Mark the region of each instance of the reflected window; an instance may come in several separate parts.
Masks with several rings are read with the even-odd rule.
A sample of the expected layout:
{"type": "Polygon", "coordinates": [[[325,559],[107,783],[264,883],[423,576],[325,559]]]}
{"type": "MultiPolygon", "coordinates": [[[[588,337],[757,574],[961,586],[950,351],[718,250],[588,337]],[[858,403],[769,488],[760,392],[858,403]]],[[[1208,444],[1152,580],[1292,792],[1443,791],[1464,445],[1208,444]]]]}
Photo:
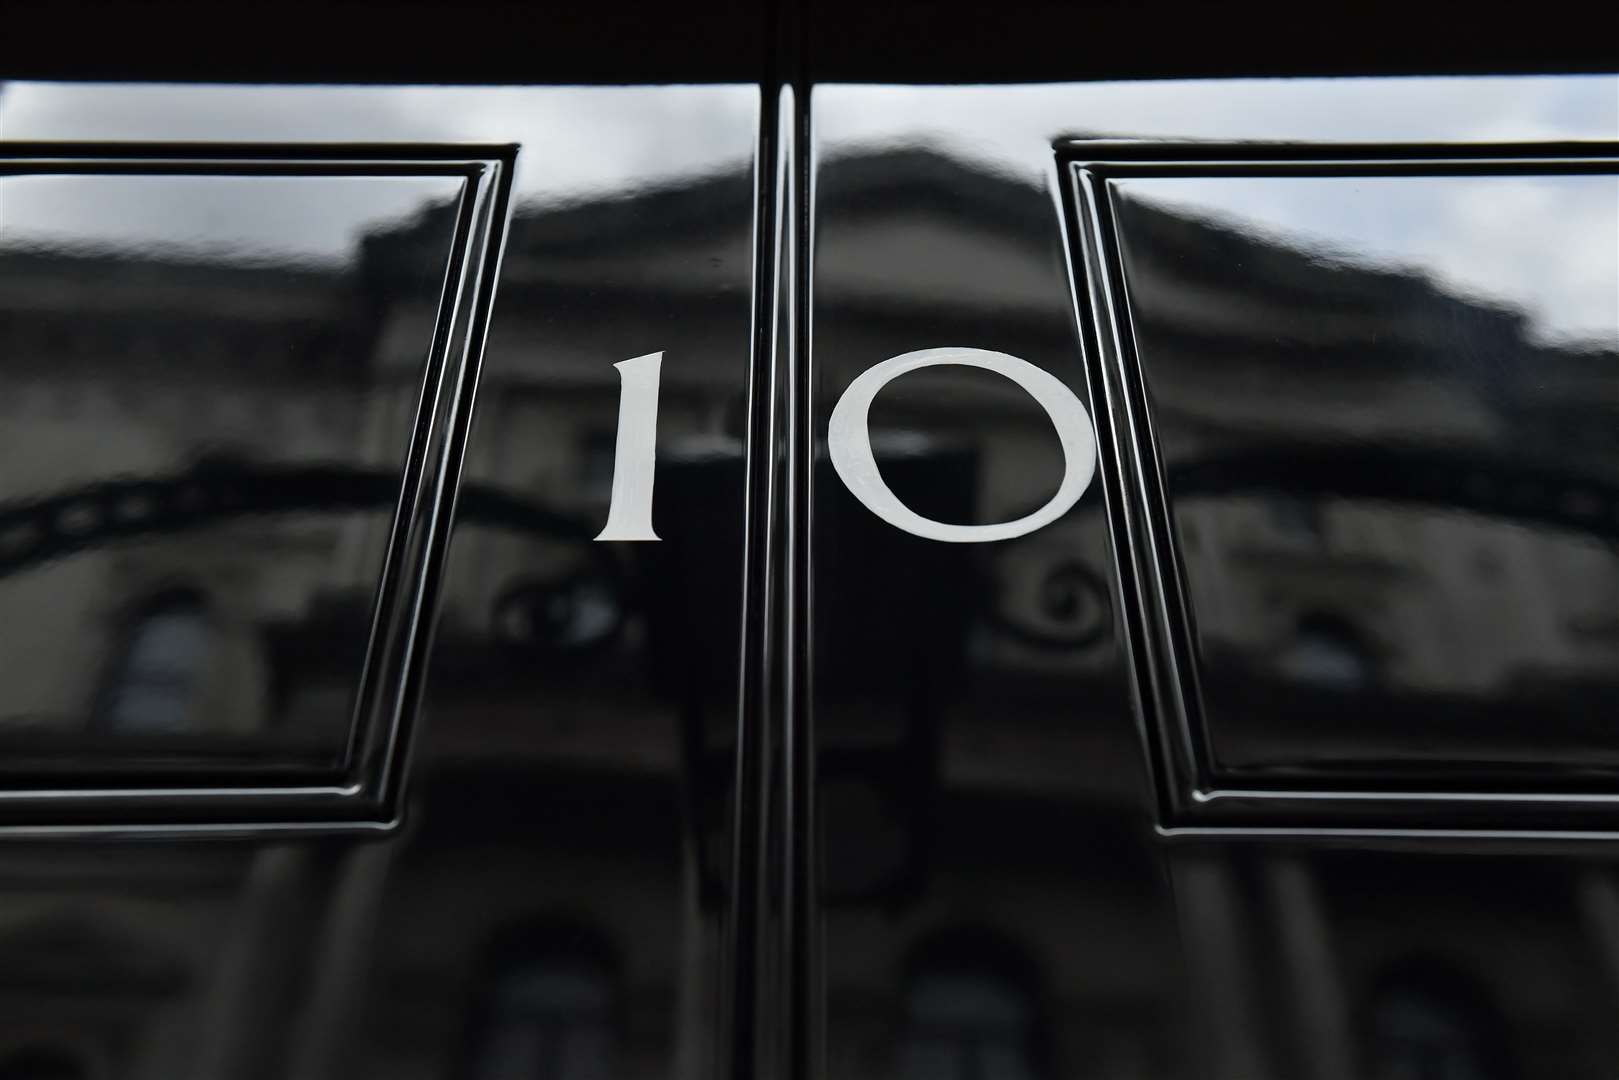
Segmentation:
{"type": "Polygon", "coordinates": [[[1047,1075],[1042,1063],[1041,1011],[1033,970],[1014,948],[986,934],[958,932],[937,939],[920,950],[906,989],[904,1026],[898,1049],[898,1074],[905,1080],[1040,1080],[1047,1075]]]}
{"type": "Polygon", "coordinates": [[[1325,535],[1325,525],[1322,504],[1317,500],[1298,498],[1275,497],[1267,501],[1272,526],[1283,535],[1302,542],[1313,544],[1321,542],[1325,535]]]}
{"type": "Polygon", "coordinates": [[[1372,683],[1375,672],[1372,651],[1358,630],[1344,619],[1325,613],[1311,613],[1301,617],[1291,639],[1277,655],[1277,671],[1288,680],[1328,690],[1359,690],[1372,683]]]}
{"type": "Polygon", "coordinates": [[[103,719],[104,726],[114,731],[129,733],[170,733],[196,730],[201,724],[201,699],[215,636],[205,597],[193,590],[178,590],[156,597],[139,612],[130,625],[124,649],[109,680],[103,719]]]}
{"type": "Polygon", "coordinates": [[[472,1080],[610,1080],[615,1074],[617,991],[615,968],[608,945],[588,929],[546,929],[509,935],[489,950],[492,959],[475,1022],[470,1065],[464,1074],[472,1080]]]}
{"type": "Polygon", "coordinates": [[[1404,972],[1386,979],[1372,997],[1367,1038],[1371,1080],[1507,1080],[1512,1076],[1505,1047],[1501,1043],[1502,1024],[1480,990],[1465,979],[1439,968],[1404,972]]]}

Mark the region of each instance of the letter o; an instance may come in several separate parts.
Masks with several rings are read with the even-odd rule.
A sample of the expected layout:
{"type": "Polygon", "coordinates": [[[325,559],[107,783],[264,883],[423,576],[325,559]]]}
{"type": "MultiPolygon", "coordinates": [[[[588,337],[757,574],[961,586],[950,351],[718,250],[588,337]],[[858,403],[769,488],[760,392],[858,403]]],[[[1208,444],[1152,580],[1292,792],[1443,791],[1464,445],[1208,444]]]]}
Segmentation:
{"type": "Polygon", "coordinates": [[[848,386],[831,414],[828,432],[829,453],[835,470],[853,495],[878,517],[907,532],[930,539],[956,543],[989,542],[1014,538],[1041,528],[1062,516],[1079,500],[1095,475],[1096,449],[1091,420],[1083,404],[1060,380],[1029,362],[1007,354],[982,349],[948,347],[914,351],[885,360],[864,371],[848,386]],[[889,382],[911,371],[949,364],[990,370],[1015,382],[1043,408],[1057,430],[1064,457],[1063,479],[1055,495],[1037,511],[1012,521],[986,525],[945,524],[922,516],[905,506],[883,481],[874,457],[869,436],[869,409],[878,392],[889,382]]]}

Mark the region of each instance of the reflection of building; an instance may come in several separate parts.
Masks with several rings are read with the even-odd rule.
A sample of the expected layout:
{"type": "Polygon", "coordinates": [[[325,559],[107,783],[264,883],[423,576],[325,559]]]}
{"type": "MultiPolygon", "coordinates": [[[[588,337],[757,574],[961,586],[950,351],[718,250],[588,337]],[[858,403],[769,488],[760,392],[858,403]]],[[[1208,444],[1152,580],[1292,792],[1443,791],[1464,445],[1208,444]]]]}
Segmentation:
{"type": "Polygon", "coordinates": [[[1531,465],[1600,485],[1607,499],[1592,506],[1586,528],[1525,528],[1525,517],[1459,513],[1442,492],[1428,502],[1400,500],[1403,476],[1389,475],[1383,498],[1336,496],[1329,477],[1308,493],[1183,485],[1177,512],[1188,579],[1207,648],[1235,655],[1289,656],[1290,643],[1323,659],[1339,679],[1359,663],[1377,668],[1355,676],[1421,692],[1492,692],[1511,682],[1603,678],[1619,665],[1619,563],[1610,544],[1619,410],[1619,342],[1553,346],[1533,341],[1523,313],[1447,293],[1417,269],[1362,264],[1250,235],[1236,222],[1196,218],[1141,198],[1124,200],[1120,221],[1132,237],[1126,255],[1164,457],[1176,490],[1175,468],[1260,450],[1318,454],[1321,468],[1418,470],[1449,466],[1449,497],[1528,483],[1547,487],[1531,494],[1548,506],[1593,494],[1566,494],[1519,471],[1531,465]],[[1387,448],[1380,460],[1355,456],[1365,447],[1387,448]]]}
{"type": "MultiPolygon", "coordinates": [[[[749,185],[730,176],[565,207],[529,207],[516,215],[467,476],[470,494],[447,584],[412,822],[386,844],[178,847],[163,855],[0,852],[0,1072],[91,1077],[550,1077],[712,1076],[701,1037],[713,1011],[731,724],[749,185]],[[618,390],[613,361],[664,349],[658,518],[665,543],[625,552],[587,543],[603,511],[618,390]],[[649,304],[679,306],[669,339],[629,343],[617,332],[649,304]]],[[[1344,1077],[1360,1046],[1375,1080],[1409,1077],[1411,1061],[1439,1061],[1450,1078],[1588,1075],[1612,1048],[1590,1040],[1612,1008],[1619,896],[1607,867],[1544,871],[1532,906],[1494,886],[1524,867],[1483,858],[1426,878],[1398,855],[1282,855],[1178,850],[1170,858],[1183,950],[1140,817],[1140,761],[1114,671],[1105,525],[1094,497],[1051,530],[988,551],[915,553],[823,479],[818,555],[860,586],[820,607],[828,900],[839,948],[826,959],[837,1078],[1344,1077]],[[1207,1061],[1178,1048],[1184,994],[1217,1049],[1207,1061]],[[1508,1073],[1492,1027],[1500,1014],[1534,1020],[1505,1035],[1521,1071],[1508,1073]],[[928,587],[941,577],[981,582],[976,606],[928,587]]],[[[371,236],[348,270],[146,266],[203,312],[228,311],[233,290],[275,298],[248,339],[264,359],[237,367],[236,330],[186,338],[190,365],[176,378],[162,350],[124,382],[102,352],[93,378],[61,359],[7,372],[4,438],[64,449],[48,482],[11,472],[7,490],[34,496],[105,478],[106,458],[66,468],[92,414],[122,473],[175,472],[219,447],[238,460],[387,466],[408,429],[426,294],[388,277],[428,263],[441,210],[371,236]],[[264,336],[289,326],[300,344],[279,349],[264,336]]],[[[1423,660],[1439,617],[1460,655],[1493,658],[1494,670],[1612,671],[1613,653],[1557,635],[1601,609],[1593,566],[1611,571],[1611,552],[1486,523],[1246,492],[1199,499],[1182,522],[1189,577],[1237,587],[1193,596],[1210,637],[1277,662],[1295,681],[1354,686],[1385,653],[1412,665],[1399,686],[1456,685],[1485,675],[1423,660]],[[1481,626],[1473,581],[1442,557],[1464,532],[1504,584],[1569,577],[1522,627],[1481,626]],[[1370,617],[1385,581],[1392,598],[1421,597],[1420,614],[1370,617]]],[[[58,688],[103,663],[114,724],[144,729],[184,708],[261,737],[302,721],[265,703],[302,697],[327,726],[342,722],[381,518],[285,515],[93,550],[4,579],[16,610],[44,610],[41,638],[83,645],[7,662],[58,688]]],[[[841,227],[821,235],[822,264],[865,267],[860,289],[818,297],[856,368],[916,346],[916,316],[936,335],[969,334],[976,315],[1046,281],[1052,210],[1044,195],[930,154],[842,162],[841,227]],[[928,297],[885,294],[883,233],[924,234],[941,252],[928,297]]],[[[896,489],[946,512],[1001,518],[1039,499],[1056,463],[1039,414],[1004,386],[947,377],[902,388],[873,415],[883,427],[924,432],[888,459],[896,489]]],[[[1230,368],[1278,362],[1226,342],[1223,379],[1205,378],[1202,328],[1190,314],[1172,388],[1156,404],[1198,417],[1252,393],[1230,368]]],[[[1317,292],[1384,289],[1511,338],[1513,319],[1442,296],[1425,283],[1315,266],[1317,292]]],[[[1386,393],[1464,432],[1509,422],[1465,386],[1436,382],[1386,393]]],[[[1324,402],[1315,383],[1274,413],[1316,422],[1400,420],[1351,386],[1324,402]]],[[[1246,242],[1197,222],[1154,219],[1171,254],[1246,242]]],[[[1070,327],[1032,321],[1021,348],[1071,350],[1070,327]]],[[[64,258],[59,307],[73,311],[88,262],[64,258]]],[[[53,341],[63,359],[79,349],[15,318],[9,340],[53,341]]],[[[1260,252],[1292,283],[1306,273],[1278,249],[1260,252]]],[[[198,311],[181,310],[171,332],[185,337],[198,311]]],[[[1166,295],[1191,288],[1164,269],[1166,295]]],[[[128,292],[132,319],[153,303],[128,292]]]]}
{"type": "MultiPolygon", "coordinates": [[[[282,267],[89,250],[22,250],[0,254],[5,291],[1,449],[9,462],[4,493],[14,513],[14,546],[29,541],[29,529],[96,532],[184,502],[188,474],[205,489],[213,472],[267,464],[342,462],[358,467],[386,467],[399,459],[417,391],[410,370],[392,377],[371,361],[380,323],[361,280],[344,266],[282,267]],[[30,521],[24,503],[52,499],[57,520],[30,521]],[[124,493],[102,518],[99,485],[124,485],[124,493]]],[[[285,701],[268,692],[267,641],[280,625],[312,619],[321,610],[355,609],[362,629],[388,520],[387,506],[368,514],[218,517],[178,533],[155,530],[63,558],[37,560],[0,578],[0,607],[30,614],[34,636],[6,639],[0,715],[12,730],[71,732],[97,711],[97,696],[121,694],[90,676],[117,654],[181,646],[172,616],[161,645],[153,635],[154,605],[166,596],[187,595],[209,638],[182,646],[209,657],[192,688],[194,715],[213,728],[306,741],[318,752],[344,731],[347,701],[301,686],[285,701]]]]}

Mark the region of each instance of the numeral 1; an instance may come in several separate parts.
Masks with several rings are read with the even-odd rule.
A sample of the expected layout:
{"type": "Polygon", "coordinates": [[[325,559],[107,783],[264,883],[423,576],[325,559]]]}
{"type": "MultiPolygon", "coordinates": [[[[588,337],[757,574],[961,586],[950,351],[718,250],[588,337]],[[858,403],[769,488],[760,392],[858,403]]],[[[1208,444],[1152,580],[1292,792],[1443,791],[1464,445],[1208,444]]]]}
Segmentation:
{"type": "Polygon", "coordinates": [[[662,351],[615,363],[621,382],[613,477],[608,518],[605,526],[594,540],[637,541],[655,541],[660,539],[653,530],[652,517],[658,401],[663,353],[662,351]]]}

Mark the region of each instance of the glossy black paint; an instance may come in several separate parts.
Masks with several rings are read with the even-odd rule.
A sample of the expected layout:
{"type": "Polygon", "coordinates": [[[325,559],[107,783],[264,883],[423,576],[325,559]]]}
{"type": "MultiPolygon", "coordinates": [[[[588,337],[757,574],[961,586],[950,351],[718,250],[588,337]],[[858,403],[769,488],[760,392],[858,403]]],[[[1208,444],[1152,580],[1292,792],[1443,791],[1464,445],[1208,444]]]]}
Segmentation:
{"type": "MultiPolygon", "coordinates": [[[[1549,429],[1539,473],[1575,494],[1575,466],[1607,459],[1605,337],[1562,389],[1512,367],[1563,356],[1510,315],[1529,303],[1390,267],[1368,239],[1388,205],[1374,200],[1323,246],[1307,228],[1343,202],[1306,193],[1292,231],[1256,226],[1230,204],[1276,162],[1513,143],[1515,161],[1619,137],[1613,80],[1077,84],[908,88],[813,84],[795,62],[755,87],[406,89],[7,86],[0,91],[0,133],[9,141],[272,143],[271,158],[365,141],[399,146],[513,145],[512,203],[482,369],[449,399],[478,403],[423,458],[443,462],[455,539],[439,576],[413,547],[414,582],[436,598],[435,635],[403,666],[422,688],[404,815],[378,840],[302,838],[265,831],[249,841],[135,827],[145,843],[6,839],[0,849],[0,1077],[1603,1077],[1619,1055],[1619,887],[1600,822],[1578,811],[1546,820],[1498,798],[1490,815],[1437,830],[1426,803],[1384,799],[1350,831],[1297,805],[1185,827],[1156,680],[1186,677],[1206,700],[1210,776],[1287,770],[1337,792],[1343,776],[1426,795],[1455,783],[1499,783],[1474,743],[1442,754],[1434,740],[1477,737],[1485,691],[1444,717],[1410,707],[1424,733],[1304,694],[1272,712],[1238,710],[1274,648],[1248,643],[1220,697],[1225,658],[1205,597],[1243,581],[1223,562],[1189,555],[1184,506],[1336,466],[1332,494],[1405,514],[1411,490],[1468,521],[1515,512],[1528,543],[1577,524],[1584,502],[1367,478],[1391,447],[1370,437],[1310,458],[1335,413],[1307,407],[1315,382],[1345,363],[1488,386],[1498,407],[1527,414],[1542,400],[1549,429]],[[891,528],[854,499],[831,471],[823,426],[856,373],[901,351],[951,344],[1012,352],[1062,379],[1091,409],[1103,453],[1094,488],[1048,529],[996,545],[941,545],[891,528]],[[601,545],[618,387],[611,365],[656,350],[664,353],[655,520],[662,540],[601,545]],[[1184,142],[1265,142],[1177,203],[1144,176],[1116,176],[1097,244],[1071,165],[1100,134],[1133,142],[1141,160],[1209,163],[1184,142]],[[1200,393],[1199,365],[1257,362],[1296,372],[1288,421],[1305,431],[1282,456],[1253,416],[1287,376],[1268,374],[1224,397],[1200,393]],[[1244,346],[1231,361],[1207,333],[1178,333],[1183,301],[1213,290],[1244,346]],[[1249,474],[1209,466],[1176,425],[1206,424],[1245,451],[1249,474]],[[1185,592],[1183,650],[1160,656],[1162,598],[1185,592]],[[1316,298],[1278,349],[1278,288],[1316,298]],[[1135,533],[1157,511],[1179,531],[1160,551],[1137,547],[1135,533]],[[1134,367],[1110,353],[1103,311],[1128,320],[1134,367]],[[1162,452],[1161,507],[1134,472],[1143,448],[1162,452]],[[1356,335],[1335,338],[1338,292],[1358,298],[1356,335]]],[[[949,522],[1003,521],[1039,505],[1060,471],[1054,432],[1027,396],[994,376],[943,369],[913,373],[882,392],[871,430],[889,484],[916,509],[949,522]]],[[[311,234],[374,282],[355,303],[384,330],[338,343],[339,358],[370,371],[393,349],[430,355],[404,283],[431,273],[444,246],[442,211],[392,218],[367,238],[318,218],[311,234]]],[[[267,522],[296,509],[326,514],[373,500],[382,468],[320,461],[318,477],[239,465],[223,489],[247,488],[267,522]]],[[[1584,749],[1546,737],[1511,743],[1516,787],[1494,793],[1584,790],[1584,749]]],[[[1596,278],[1594,309],[1605,319],[1601,229],[1573,228],[1529,284],[1596,278]]],[[[285,627],[294,654],[358,687],[364,662],[309,618],[285,627]]],[[[295,374],[249,385],[258,411],[237,418],[242,436],[301,383],[295,374]]],[[[137,783],[173,779],[114,739],[94,753],[137,783]]],[[[57,559],[109,558],[150,538],[113,531],[57,559]]],[[[296,554],[242,543],[224,554],[270,576],[296,554]]],[[[1264,515],[1312,536],[1334,518],[1289,504],[1264,515]]],[[[1567,221],[1558,197],[1513,204],[1540,227],[1567,221]]],[[[175,253],[151,239],[128,254],[149,280],[175,253]]],[[[1342,674],[1350,664],[1329,648],[1285,670],[1342,674]]],[[[215,314],[195,285],[182,329],[195,337],[215,314]]],[[[130,405],[91,427],[98,449],[129,423],[130,405]]],[[[138,369],[162,395],[179,350],[138,369]]],[[[25,297],[32,278],[6,278],[0,298],[25,297]]],[[[158,613],[195,611],[197,585],[158,613]]],[[[29,373],[14,351],[0,358],[8,380],[29,373]]],[[[1435,411],[1411,423],[1442,443],[1435,411]]],[[[64,775],[84,775],[83,758],[61,757],[64,775]]]]}

